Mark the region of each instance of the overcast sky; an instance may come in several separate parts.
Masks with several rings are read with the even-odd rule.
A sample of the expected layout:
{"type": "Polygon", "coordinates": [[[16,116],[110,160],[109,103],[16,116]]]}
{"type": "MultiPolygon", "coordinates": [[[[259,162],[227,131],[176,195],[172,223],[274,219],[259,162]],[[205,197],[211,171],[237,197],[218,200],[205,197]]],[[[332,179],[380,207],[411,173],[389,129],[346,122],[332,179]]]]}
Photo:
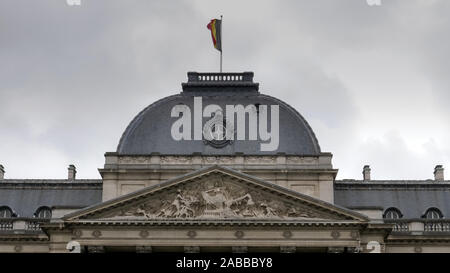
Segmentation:
{"type": "Polygon", "coordinates": [[[6,167],[6,178],[67,178],[67,164],[76,164],[79,178],[99,178],[98,169],[104,165],[104,152],[115,151],[122,132],[137,113],[156,100],[181,91],[181,82],[186,82],[186,71],[218,71],[219,55],[213,47],[206,25],[210,19],[223,14],[223,44],[224,72],[254,71],[261,92],[285,100],[304,116],[315,132],[323,152],[333,152],[333,166],[339,170],[338,179],[349,178],[360,179],[363,165],[371,165],[373,179],[431,179],[435,165],[442,164],[450,170],[450,0],[382,0],[382,6],[369,6],[365,0],[255,1],[181,1],[81,0],[81,6],[68,6],[65,0],[1,0],[0,5],[0,163],[6,167]]]}

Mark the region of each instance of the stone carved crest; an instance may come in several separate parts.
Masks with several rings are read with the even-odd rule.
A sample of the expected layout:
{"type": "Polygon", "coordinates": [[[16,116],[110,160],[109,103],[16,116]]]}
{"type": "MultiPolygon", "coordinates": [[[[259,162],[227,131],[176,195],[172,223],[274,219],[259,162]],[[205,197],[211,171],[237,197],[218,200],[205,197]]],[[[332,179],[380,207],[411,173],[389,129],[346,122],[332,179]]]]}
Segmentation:
{"type": "Polygon", "coordinates": [[[150,159],[149,157],[141,156],[125,156],[119,158],[119,163],[122,164],[146,164],[150,163],[150,159]]]}
{"type": "Polygon", "coordinates": [[[160,158],[160,162],[163,164],[190,164],[191,162],[191,158],[187,156],[161,156],[160,158]]]}
{"type": "Polygon", "coordinates": [[[317,158],[313,157],[292,156],[291,156],[289,156],[286,158],[286,162],[289,164],[310,164],[317,163],[317,158]]]}
{"type": "Polygon", "coordinates": [[[224,181],[221,179],[204,179],[206,180],[180,185],[175,189],[168,189],[160,194],[154,196],[145,201],[109,215],[105,215],[105,218],[138,219],[245,219],[257,218],[262,219],[307,219],[330,218],[330,216],[319,215],[320,213],[312,211],[308,208],[287,200],[283,200],[269,193],[242,185],[232,181],[224,181]]]}

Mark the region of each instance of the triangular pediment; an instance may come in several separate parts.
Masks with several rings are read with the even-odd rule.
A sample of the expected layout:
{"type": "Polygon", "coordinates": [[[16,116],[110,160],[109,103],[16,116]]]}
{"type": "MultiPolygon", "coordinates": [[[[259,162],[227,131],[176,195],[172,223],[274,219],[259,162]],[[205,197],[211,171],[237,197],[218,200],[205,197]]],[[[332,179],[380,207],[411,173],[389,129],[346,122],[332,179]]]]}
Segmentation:
{"type": "Polygon", "coordinates": [[[350,221],[365,222],[369,220],[364,215],[276,185],[225,167],[213,166],[178,177],[167,181],[78,211],[65,216],[63,220],[70,222],[75,221],[97,220],[106,221],[160,221],[181,220],[185,221],[212,220],[255,220],[324,221],[350,221]]]}

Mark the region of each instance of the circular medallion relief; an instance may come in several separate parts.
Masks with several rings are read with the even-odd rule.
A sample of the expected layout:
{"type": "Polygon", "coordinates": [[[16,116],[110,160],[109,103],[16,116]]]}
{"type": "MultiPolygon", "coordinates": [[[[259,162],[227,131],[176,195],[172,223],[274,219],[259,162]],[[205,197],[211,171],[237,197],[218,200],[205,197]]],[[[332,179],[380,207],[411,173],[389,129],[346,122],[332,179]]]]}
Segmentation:
{"type": "Polygon", "coordinates": [[[213,118],[206,122],[203,128],[203,133],[204,143],[209,145],[215,148],[222,148],[229,144],[231,144],[234,133],[233,125],[224,118],[221,110],[217,110],[214,114],[213,118]]]}
{"type": "Polygon", "coordinates": [[[235,235],[235,237],[240,239],[240,238],[244,237],[244,232],[239,230],[240,231],[236,231],[234,235],[235,235]]]}
{"type": "Polygon", "coordinates": [[[80,238],[82,235],[82,231],[80,230],[75,230],[73,233],[76,238],[80,238]]]}
{"type": "Polygon", "coordinates": [[[331,233],[331,237],[334,239],[338,239],[340,236],[340,232],[338,231],[332,231],[331,233]]]}
{"type": "Polygon", "coordinates": [[[414,252],[417,253],[422,253],[422,247],[421,246],[417,246],[414,248],[414,252]]]}
{"type": "Polygon", "coordinates": [[[143,238],[147,238],[149,236],[149,232],[146,230],[142,230],[141,232],[140,230],[139,236],[143,238]]]}
{"type": "Polygon", "coordinates": [[[187,232],[187,236],[190,238],[195,238],[197,235],[196,231],[192,230],[191,230],[187,232]]]}
{"type": "Polygon", "coordinates": [[[102,231],[96,230],[92,232],[92,236],[94,236],[96,238],[100,237],[102,235],[101,232],[102,231]]]}
{"type": "Polygon", "coordinates": [[[288,238],[287,239],[292,237],[292,232],[288,230],[282,232],[284,233],[282,234],[284,238],[288,238]]]}

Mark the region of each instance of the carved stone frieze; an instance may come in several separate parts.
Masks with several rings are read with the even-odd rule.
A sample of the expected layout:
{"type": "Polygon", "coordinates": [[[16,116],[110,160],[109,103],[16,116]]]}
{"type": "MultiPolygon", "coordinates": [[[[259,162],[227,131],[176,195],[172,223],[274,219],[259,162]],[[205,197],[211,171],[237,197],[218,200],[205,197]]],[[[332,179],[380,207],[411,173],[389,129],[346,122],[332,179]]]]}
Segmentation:
{"type": "MultiPolygon", "coordinates": [[[[163,164],[193,164],[193,157],[188,155],[175,155],[173,156],[158,156],[158,163],[163,164]]],[[[202,156],[201,160],[203,164],[235,164],[235,156],[202,156]]],[[[244,164],[277,164],[277,156],[244,156],[244,164]]],[[[152,164],[152,156],[123,156],[119,158],[119,164],[152,164]]],[[[293,156],[286,156],[286,164],[312,164],[317,163],[317,158],[313,157],[293,156]]]]}
{"type": "Polygon", "coordinates": [[[152,157],[144,156],[125,156],[119,158],[119,163],[122,164],[150,164],[151,158],[152,157]]]}
{"type": "Polygon", "coordinates": [[[313,157],[294,156],[289,156],[287,157],[286,158],[286,163],[289,164],[308,164],[317,163],[317,159],[313,157]]]}
{"type": "Polygon", "coordinates": [[[192,158],[189,156],[161,156],[160,159],[161,164],[191,164],[191,162],[192,158]]]}
{"type": "Polygon", "coordinates": [[[234,161],[233,157],[228,156],[224,157],[218,156],[206,156],[204,157],[203,158],[203,164],[232,164],[234,161]]]}
{"type": "Polygon", "coordinates": [[[107,213],[101,218],[142,219],[220,219],[228,218],[247,219],[257,218],[262,219],[329,219],[334,217],[328,215],[324,215],[320,212],[314,211],[310,208],[306,206],[263,190],[244,185],[230,179],[216,178],[211,178],[180,185],[165,190],[148,198],[144,201],[127,206],[118,211],[107,213]]]}
{"type": "Polygon", "coordinates": [[[245,159],[245,164],[276,164],[277,162],[277,157],[275,156],[246,156],[245,159]]]}

